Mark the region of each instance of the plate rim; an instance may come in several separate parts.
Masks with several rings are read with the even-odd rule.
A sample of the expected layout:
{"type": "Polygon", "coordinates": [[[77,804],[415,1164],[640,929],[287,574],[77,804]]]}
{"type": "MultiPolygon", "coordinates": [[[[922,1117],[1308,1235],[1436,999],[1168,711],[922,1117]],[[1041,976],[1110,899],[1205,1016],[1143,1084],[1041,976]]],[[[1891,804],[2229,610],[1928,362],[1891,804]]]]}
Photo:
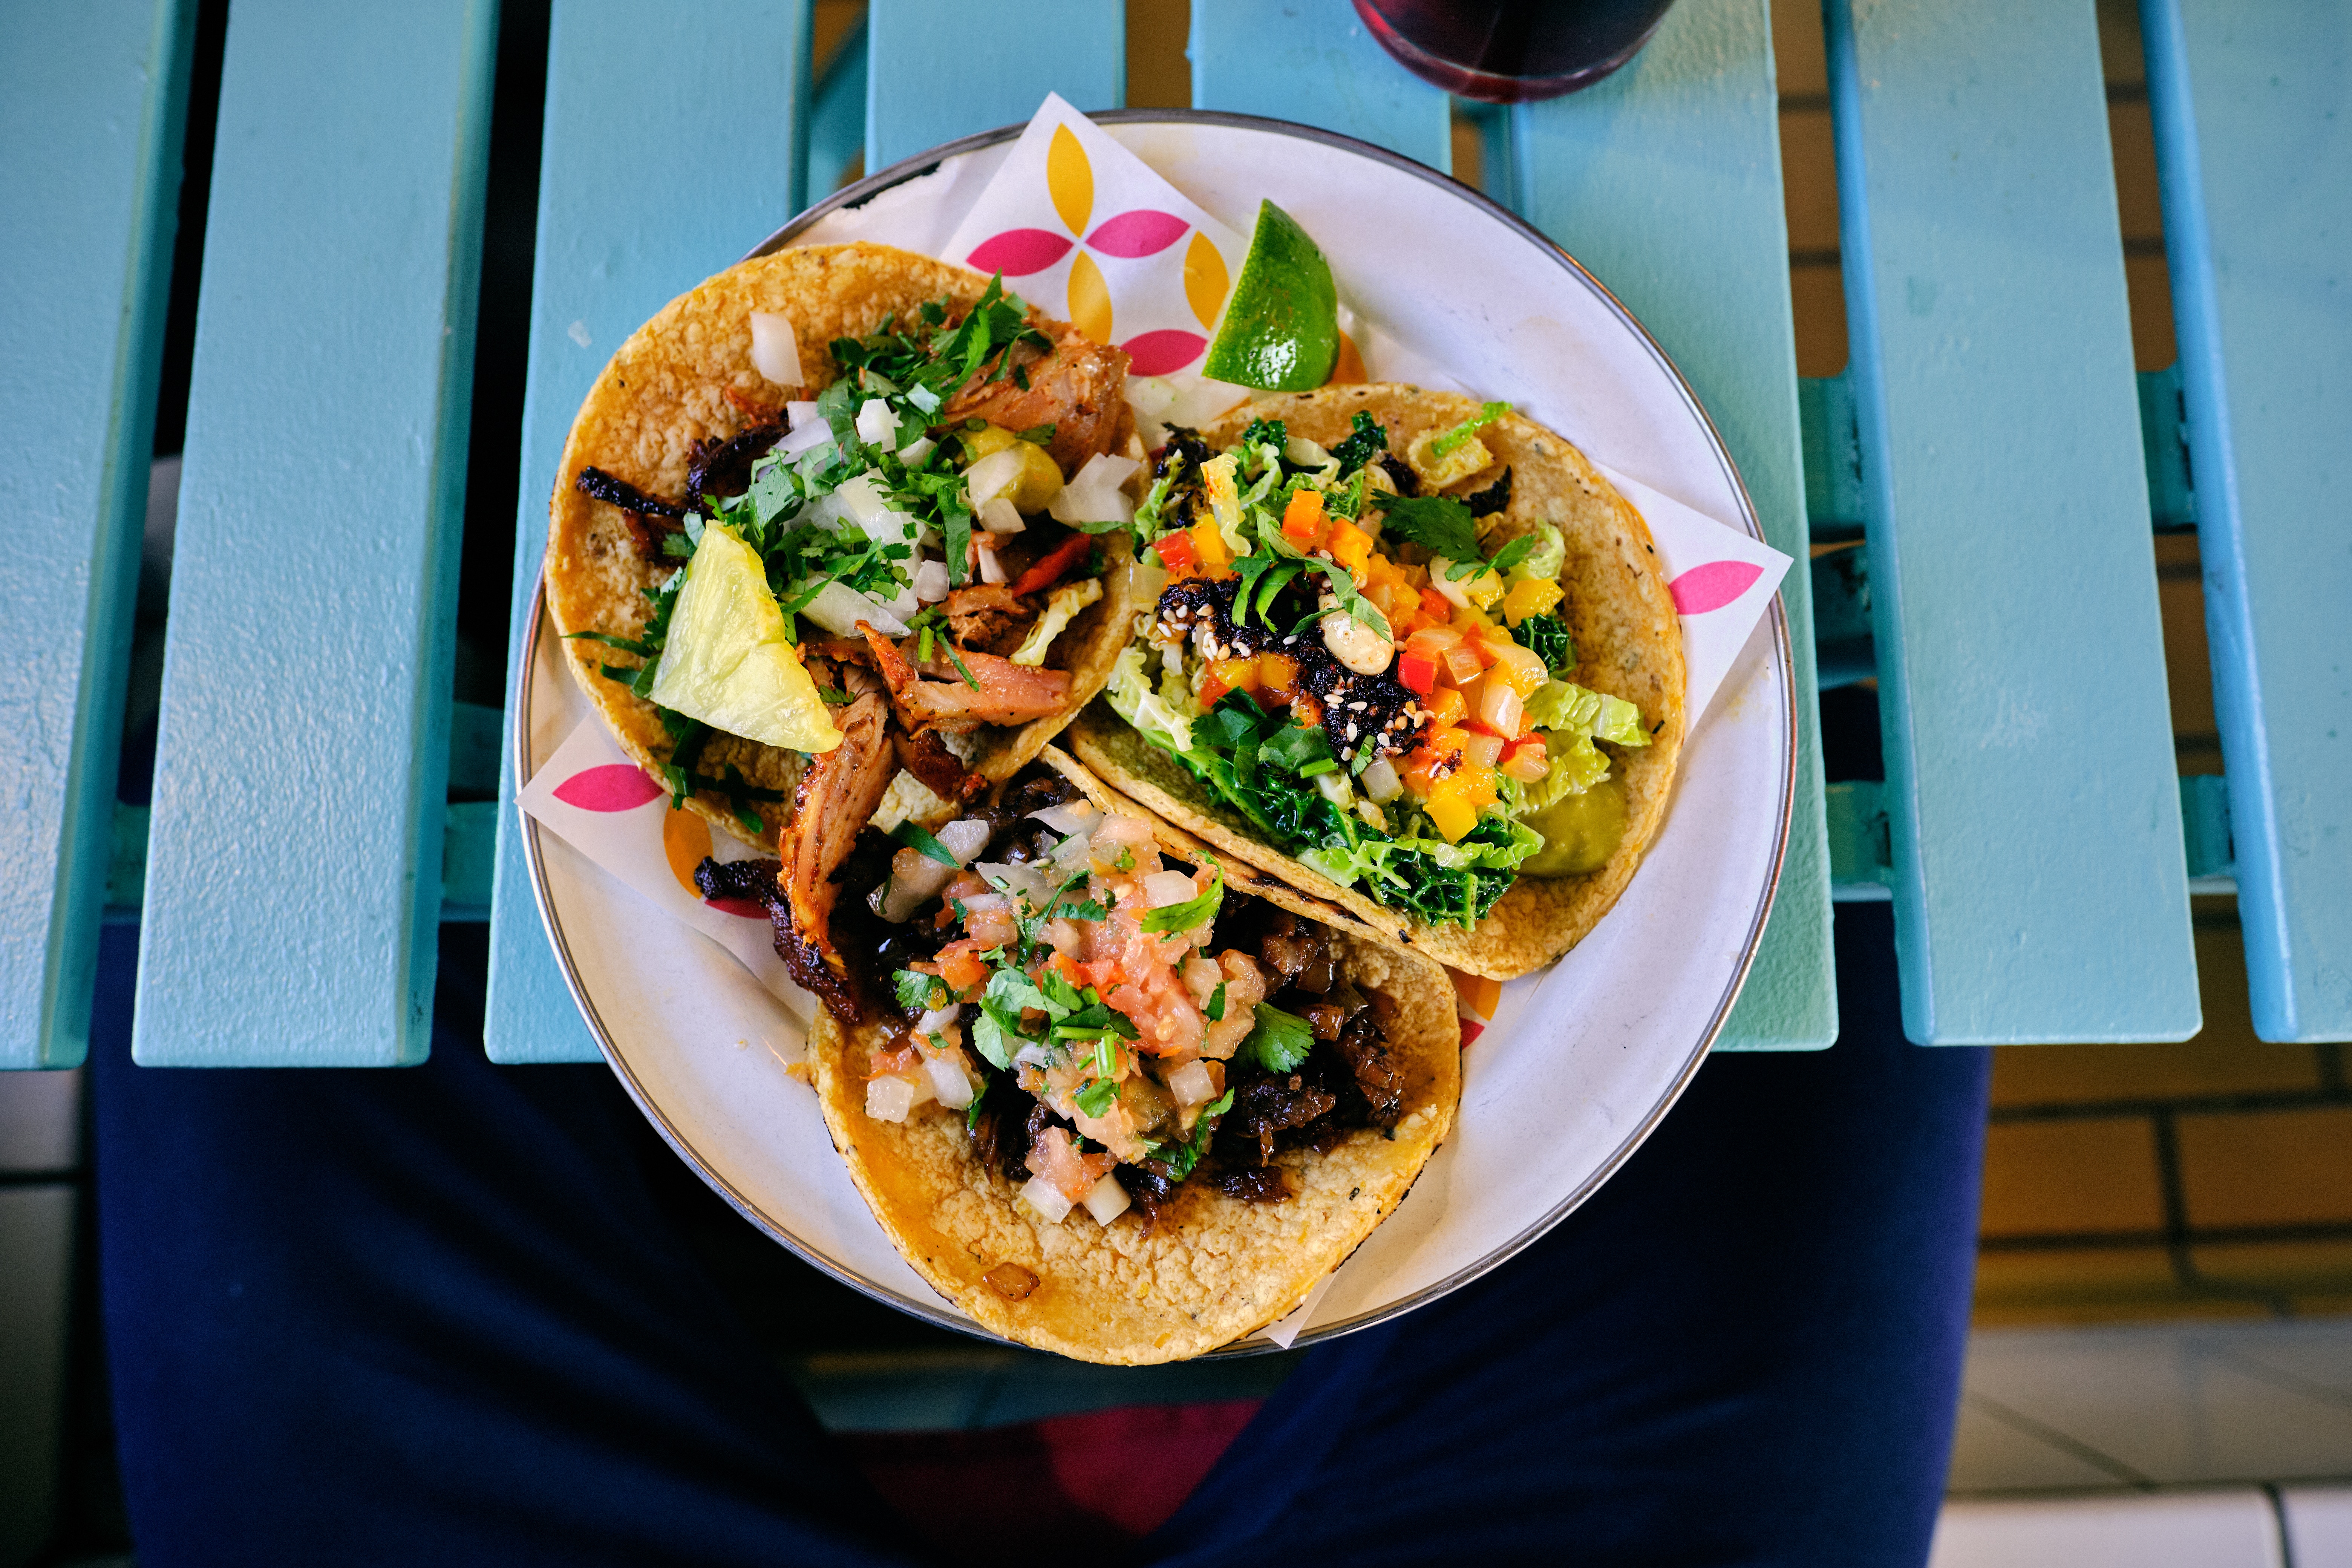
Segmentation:
{"type": "MultiPolygon", "coordinates": [[[[1752,968],[1777,899],[1793,818],[1799,736],[1793,658],[1785,603],[1776,591],[1769,611],[1786,722],[1771,859],[1733,973],[1703,1029],[1662,1095],[1583,1182],[1533,1223],[1474,1262],[1402,1298],[1299,1333],[1289,1349],[1301,1349],[1394,1319],[1490,1273],[1549,1233],[1618,1172],[1682,1097],[1727,1022],[1752,968]]],[[[1664,371],[1699,425],[1738,504],[1739,521],[1749,537],[1768,544],[1756,507],[1718,427],[1673,359],[1633,312],[1563,247],[1507,207],[1451,176],[1385,147],[1321,128],[1266,117],[1195,109],[1140,108],[1089,112],[1096,124],[1194,124],[1242,130],[1319,142],[1413,175],[1511,229],[1547,255],[1601,301],[1664,371]]],[[[525,860],[536,909],[567,987],[607,1065],[666,1143],[741,1216],[796,1256],[843,1285],[937,1325],[990,1343],[1018,1345],[936,1301],[921,1301],[867,1279],[801,1240],[742,1194],[681,1135],[628,1066],[584,986],[553,904],[537,820],[517,806],[525,860]]],[[[889,189],[932,173],[950,158],[1014,141],[1028,128],[1024,121],[975,133],[926,149],[839,190],[778,227],[740,259],[773,254],[835,211],[862,206],[889,189]]],[[[546,606],[543,563],[532,591],[529,626],[521,647],[509,740],[517,784],[532,776],[529,724],[546,606]]],[[[1194,1359],[1273,1353],[1285,1348],[1252,1336],[1194,1359]]]]}

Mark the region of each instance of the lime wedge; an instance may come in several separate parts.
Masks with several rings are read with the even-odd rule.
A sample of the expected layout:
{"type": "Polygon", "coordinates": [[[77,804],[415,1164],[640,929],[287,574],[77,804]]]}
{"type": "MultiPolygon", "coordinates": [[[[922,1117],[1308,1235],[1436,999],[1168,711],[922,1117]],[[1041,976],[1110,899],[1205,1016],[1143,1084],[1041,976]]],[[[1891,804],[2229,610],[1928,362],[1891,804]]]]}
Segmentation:
{"type": "Polygon", "coordinates": [[[1203,361],[1202,374],[1213,379],[1259,390],[1306,391],[1323,385],[1332,372],[1339,351],[1336,291],[1328,261],[1301,226],[1271,201],[1262,201],[1255,233],[1219,331],[1203,361]]]}
{"type": "Polygon", "coordinates": [[[667,637],[649,696],[652,700],[724,731],[785,749],[812,753],[832,751],[843,739],[788,637],[782,609],[768,586],[759,554],[722,527],[706,526],[673,608],[667,637]]]}

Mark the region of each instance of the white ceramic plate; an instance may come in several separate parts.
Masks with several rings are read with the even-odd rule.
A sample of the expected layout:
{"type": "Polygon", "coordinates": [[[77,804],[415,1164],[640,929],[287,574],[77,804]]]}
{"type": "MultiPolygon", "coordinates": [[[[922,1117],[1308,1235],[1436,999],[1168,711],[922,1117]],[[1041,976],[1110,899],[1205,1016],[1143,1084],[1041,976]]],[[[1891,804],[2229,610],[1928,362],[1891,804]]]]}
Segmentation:
{"type": "MultiPolygon", "coordinates": [[[[1491,1026],[1468,1052],[1457,1128],[1402,1206],[1334,1277],[1299,1343],[1368,1326],[1478,1277],[1541,1235],[1595,1190],[1654,1128],[1696,1068],[1735,1001],[1768,914],[1790,812],[1795,715],[1786,628],[1777,601],[1690,739],[1666,826],[1620,903],[1584,942],[1549,971],[1511,983],[1491,1026]]],[[[1760,539],[1753,508],[1712,424],[1662,350],[1608,292],[1540,234],[1456,182],[1368,144],[1282,122],[1197,112],[1135,110],[1097,117],[1116,137],[1208,211],[1245,234],[1262,195],[1292,212],[1332,258],[1343,290],[1364,319],[1481,396],[1505,397],[1602,462],[1760,539]]],[[[727,953],[681,924],[656,917],[618,881],[527,818],[525,841],[546,925],[575,997],[611,1064],[671,1145],[744,1215],[814,1265],[871,1295],[946,1326],[979,1332],[905,1265],[856,1193],[829,1142],[810,1091],[783,1070],[798,1048],[799,1026],[727,953]]],[[[868,238],[934,255],[1020,130],[1016,126],[948,145],[865,180],[803,216],[759,248],[868,238]]],[[[547,635],[533,637],[516,742],[526,775],[589,713],[547,635]]]]}

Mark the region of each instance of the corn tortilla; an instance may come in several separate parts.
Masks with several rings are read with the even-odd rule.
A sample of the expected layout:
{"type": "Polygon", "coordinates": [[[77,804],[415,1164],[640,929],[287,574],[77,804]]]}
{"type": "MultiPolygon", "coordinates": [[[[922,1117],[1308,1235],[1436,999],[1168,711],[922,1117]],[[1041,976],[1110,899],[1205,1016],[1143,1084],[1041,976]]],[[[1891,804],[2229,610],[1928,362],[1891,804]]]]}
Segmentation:
{"type": "MultiPolygon", "coordinates": [[[[1014,1186],[972,1156],[962,1114],[928,1103],[901,1124],[873,1121],[864,1114],[865,1066],[882,1032],[873,1025],[848,1030],[823,1013],[812,1029],[810,1059],[820,1108],[854,1182],[899,1252],[935,1289],[992,1331],[1037,1349],[1106,1364],[1150,1364],[1197,1356],[1285,1317],[1396,1207],[1451,1127],[1460,1088],[1460,1039],[1454,993],[1441,969],[1412,952],[1344,934],[1337,941],[1346,974],[1394,1005],[1387,1037],[1406,1078],[1405,1111],[1391,1137],[1360,1128],[1327,1153],[1300,1149],[1277,1155],[1295,1194],[1283,1204],[1250,1205],[1195,1181],[1182,1184],[1149,1235],[1134,1208],[1101,1226],[1080,1206],[1053,1224],[1016,1199],[1014,1186]]],[[[1333,914],[1283,882],[1227,863],[1229,885],[1327,924],[1333,914]]],[[[1112,795],[1054,747],[1043,758],[1081,784],[1098,805],[1149,816],[1112,795]]],[[[1197,862],[1201,843],[1167,824],[1156,824],[1166,851],[1197,862]]]]}
{"type": "MultiPolygon", "coordinates": [[[[758,409],[814,397],[838,374],[828,346],[835,338],[861,336],[942,296],[962,308],[977,300],[988,280],[980,274],[893,247],[863,243],[796,248],[740,263],[671,301],[622,344],[588,394],[572,428],[554,479],[545,572],[547,606],[560,632],[593,631],[635,638],[652,612],[644,592],[663,582],[674,566],[640,560],[621,509],[580,493],[572,485],[583,466],[593,464],[653,495],[681,496],[697,441],[725,441],[754,421],[729,393],[758,409]],[[783,313],[793,322],[804,387],[783,389],[766,381],[751,362],[751,314],[756,310],[783,313]]],[[[970,735],[968,766],[992,781],[1007,777],[1036,754],[1108,681],[1132,613],[1124,563],[1131,557],[1131,540],[1122,530],[1097,538],[1113,568],[1105,577],[1105,596],[1075,617],[1055,644],[1055,664],[1070,671],[1073,695],[1067,711],[1016,728],[984,726],[970,735]]],[[[629,755],[657,778],[672,747],[656,708],[600,672],[605,664],[627,662],[584,637],[562,645],[576,678],[629,755]]],[[[800,754],[714,732],[700,755],[696,771],[719,777],[731,763],[751,786],[792,794],[803,766],[800,754]]],[[[687,803],[710,823],[772,850],[780,809],[765,811],[757,835],[740,825],[723,795],[702,793],[687,803]]]]}
{"type": "MultiPolygon", "coordinates": [[[[1569,625],[1580,660],[1571,679],[1591,689],[1631,700],[1655,731],[1649,747],[1627,750],[1601,742],[1626,790],[1625,834],[1612,858],[1594,873],[1565,878],[1520,877],[1486,918],[1473,928],[1427,924],[1383,907],[1356,888],[1342,888],[1264,840],[1241,812],[1221,802],[1176,758],[1148,742],[1100,700],[1082,714],[1069,733],[1072,750],[1115,787],[1214,846],[1350,912],[1366,934],[1407,943],[1458,970],[1503,980],[1528,973],[1572,949],[1615,904],[1664,818],[1686,726],[1685,662],[1678,619],[1649,530],[1640,515],[1570,443],[1524,416],[1507,412],[1477,431],[1496,462],[1452,493],[1483,488],[1508,466],[1514,476],[1510,500],[1487,539],[1489,550],[1546,521],[1560,527],[1568,548],[1559,615],[1569,625]]],[[[1366,410],[1387,429],[1391,450],[1401,453],[1423,432],[1447,429],[1476,416],[1481,405],[1467,397],[1395,384],[1370,384],[1264,398],[1226,414],[1203,434],[1213,447],[1228,447],[1253,418],[1282,418],[1291,433],[1331,447],[1349,434],[1354,413],[1366,410]]]]}

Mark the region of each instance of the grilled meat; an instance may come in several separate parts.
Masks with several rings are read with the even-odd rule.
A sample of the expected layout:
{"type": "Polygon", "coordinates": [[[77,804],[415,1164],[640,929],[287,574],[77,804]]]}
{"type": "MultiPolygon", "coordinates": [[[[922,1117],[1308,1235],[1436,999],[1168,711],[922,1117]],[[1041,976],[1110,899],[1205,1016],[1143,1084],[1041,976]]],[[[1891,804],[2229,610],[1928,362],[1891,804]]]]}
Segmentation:
{"type": "Polygon", "coordinates": [[[1054,432],[1045,448],[1066,475],[1073,474],[1092,456],[1113,451],[1133,426],[1124,393],[1129,357],[1122,350],[1099,346],[1068,324],[1039,321],[1035,323],[1055,340],[1050,353],[1022,343],[1010,350],[1017,374],[990,381],[997,366],[992,362],[950,398],[939,416],[940,424],[950,426],[975,416],[1015,432],[1050,425],[1054,432]]]}
{"type": "Polygon", "coordinates": [[[977,584],[950,592],[946,603],[949,625],[955,643],[961,647],[1005,656],[1017,649],[1042,611],[1042,605],[1032,596],[1016,595],[1004,584],[977,584]]]}
{"type": "Polygon", "coordinates": [[[798,784],[793,815],[781,837],[783,903],[776,912],[776,946],[793,979],[852,1023],[861,1021],[866,1010],[828,935],[839,889],[837,876],[862,830],[877,808],[899,763],[888,730],[888,709],[880,699],[868,693],[842,709],[836,721],[845,737],[838,748],[814,757],[798,784]]]}

